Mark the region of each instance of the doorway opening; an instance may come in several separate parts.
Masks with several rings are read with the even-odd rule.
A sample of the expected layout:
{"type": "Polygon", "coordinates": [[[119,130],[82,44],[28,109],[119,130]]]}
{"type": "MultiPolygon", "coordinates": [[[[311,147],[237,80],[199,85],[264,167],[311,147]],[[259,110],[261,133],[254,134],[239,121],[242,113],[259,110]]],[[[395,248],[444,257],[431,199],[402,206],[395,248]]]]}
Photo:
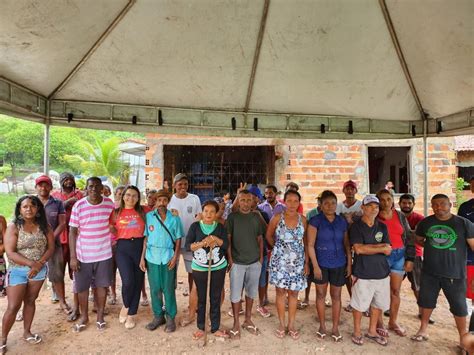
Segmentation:
{"type": "Polygon", "coordinates": [[[396,193],[406,193],[410,192],[410,170],[409,166],[410,158],[410,147],[368,147],[369,173],[369,183],[370,193],[375,193],[381,189],[383,189],[388,181],[392,181],[394,185],[394,189],[396,193]]]}

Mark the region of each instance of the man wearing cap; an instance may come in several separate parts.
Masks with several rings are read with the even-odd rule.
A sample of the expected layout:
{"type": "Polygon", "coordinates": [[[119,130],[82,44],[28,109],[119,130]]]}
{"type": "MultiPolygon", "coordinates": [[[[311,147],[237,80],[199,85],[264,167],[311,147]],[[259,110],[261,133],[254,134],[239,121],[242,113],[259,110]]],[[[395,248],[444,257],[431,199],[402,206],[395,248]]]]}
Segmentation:
{"type": "MultiPolygon", "coordinates": [[[[191,225],[202,212],[201,203],[198,196],[190,193],[188,193],[189,183],[188,177],[183,173],[178,173],[173,180],[173,185],[175,192],[169,202],[168,208],[171,210],[176,210],[182,223],[184,233],[183,237],[186,238],[188,232],[191,225]]],[[[185,240],[183,240],[181,244],[182,249],[181,252],[182,253],[186,271],[188,274],[189,296],[189,316],[183,319],[181,323],[184,326],[192,323],[194,320],[197,307],[197,291],[193,288],[192,267],[193,253],[185,250],[185,240]]]]}
{"type": "Polygon", "coordinates": [[[368,194],[362,201],[362,217],[353,223],[349,233],[350,242],[355,254],[352,270],[353,278],[352,294],[350,304],[352,308],[354,323],[354,329],[351,341],[358,345],[363,345],[364,341],[361,330],[361,323],[362,313],[370,308],[370,320],[368,332],[364,336],[381,345],[387,345],[387,339],[377,333],[377,321],[381,313],[390,307],[390,270],[386,255],[390,255],[391,249],[387,227],[376,219],[379,212],[379,201],[377,197],[368,194]]]}
{"type": "Polygon", "coordinates": [[[466,301],[466,261],[467,249],[474,250],[474,224],[467,219],[452,214],[450,210],[452,205],[447,195],[437,194],[431,198],[431,207],[434,213],[418,223],[416,230],[416,242],[424,248],[418,304],[421,310],[421,324],[419,330],[411,339],[419,342],[428,340],[427,332],[428,322],[433,310],[436,306],[441,288],[450,306],[450,310],[454,317],[460,340],[466,332],[466,317],[468,313],[466,301]]]}
{"type": "Polygon", "coordinates": [[[347,180],[343,185],[343,192],[345,196],[345,200],[337,204],[336,213],[344,216],[348,222],[350,224],[362,214],[361,209],[362,202],[356,199],[356,195],[358,191],[356,183],[351,180],[347,180]]]}
{"type": "Polygon", "coordinates": [[[177,312],[176,296],[175,292],[176,278],[176,267],[180,253],[181,241],[184,236],[183,226],[179,217],[172,214],[168,209],[170,198],[169,192],[165,190],[160,190],[155,194],[156,200],[155,209],[147,213],[146,218],[145,238],[140,266],[143,271],[147,270],[154,317],[152,321],[145,327],[153,331],[161,325],[166,323],[165,332],[174,332],[176,329],[175,319],[177,312]]]}
{"type": "MultiPolygon", "coordinates": [[[[59,301],[61,309],[67,314],[69,314],[71,310],[69,305],[65,302],[65,287],[64,282],[65,264],[61,242],[61,236],[66,226],[66,212],[62,201],[51,196],[51,192],[53,188],[52,181],[48,176],[42,175],[35,180],[35,187],[37,195],[44,205],[47,221],[54,233],[55,241],[55,250],[48,262],[48,276],[49,280],[52,284],[53,289],[59,301]]],[[[55,300],[53,297],[53,303],[55,300]]]]}
{"type": "MultiPolygon", "coordinates": [[[[346,219],[350,226],[355,220],[359,219],[362,214],[362,201],[356,199],[356,195],[358,191],[356,183],[351,180],[347,180],[343,185],[342,191],[345,196],[345,200],[337,204],[336,211],[336,215],[341,215],[346,218],[346,219]]],[[[346,287],[350,296],[352,295],[351,289],[352,283],[351,278],[346,278],[346,287]]],[[[350,312],[352,311],[350,304],[344,308],[345,311],[350,312]]]]}
{"type": "MultiPolygon", "coordinates": [[[[76,188],[75,180],[73,174],[66,172],[60,173],[60,189],[52,192],[51,195],[55,198],[62,201],[64,206],[66,219],[66,226],[60,236],[60,240],[63,253],[64,269],[70,260],[69,241],[69,223],[73,206],[76,202],[84,197],[82,192],[76,188]]],[[[74,293],[74,301],[73,308],[67,320],[73,321],[76,320],[79,315],[79,307],[77,293],[74,293]]],[[[71,279],[73,278],[72,271],[69,266],[69,275],[71,279]]]]}

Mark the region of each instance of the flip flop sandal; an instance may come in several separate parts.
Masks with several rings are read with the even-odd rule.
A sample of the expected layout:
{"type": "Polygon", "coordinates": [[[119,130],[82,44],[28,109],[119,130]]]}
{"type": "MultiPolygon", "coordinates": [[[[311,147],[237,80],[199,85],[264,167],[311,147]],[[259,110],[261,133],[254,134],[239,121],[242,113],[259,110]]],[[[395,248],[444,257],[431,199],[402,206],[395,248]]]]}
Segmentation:
{"type": "Polygon", "coordinates": [[[307,302],[301,301],[303,302],[299,302],[297,305],[297,309],[302,310],[306,309],[309,305],[307,302]]]}
{"type": "Polygon", "coordinates": [[[15,321],[23,321],[23,314],[21,310],[17,315],[15,319],[15,321]]]}
{"type": "Polygon", "coordinates": [[[67,318],[68,323],[69,322],[72,322],[78,319],[79,315],[77,312],[71,311],[71,312],[67,318]]]}
{"type": "Polygon", "coordinates": [[[179,323],[181,327],[185,327],[190,324],[193,323],[194,323],[195,319],[186,318],[182,318],[180,322],[179,323]]]}
{"type": "Polygon", "coordinates": [[[321,338],[319,339],[323,339],[325,338],[327,334],[323,332],[317,331],[316,333],[317,337],[321,338]]]}
{"type": "Polygon", "coordinates": [[[341,342],[343,341],[343,337],[342,335],[338,335],[332,334],[331,336],[333,339],[335,343],[341,342]]]}
{"type": "Polygon", "coordinates": [[[388,342],[385,337],[379,335],[375,336],[372,336],[368,333],[364,336],[382,346],[387,346],[388,342]]]}
{"type": "Polygon", "coordinates": [[[300,334],[299,332],[295,330],[296,331],[290,331],[289,329],[288,333],[293,340],[298,340],[300,338],[300,334]]]}
{"type": "Polygon", "coordinates": [[[199,330],[194,333],[193,332],[193,336],[192,339],[194,340],[198,340],[202,338],[203,336],[204,338],[205,333],[203,331],[199,330]]]}
{"type": "Polygon", "coordinates": [[[1,354],[5,354],[7,351],[7,346],[8,345],[4,344],[0,346],[0,352],[1,354]]]}
{"type": "Polygon", "coordinates": [[[105,329],[106,324],[105,320],[104,322],[96,322],[97,329],[101,331],[105,329]]]}
{"type": "Polygon", "coordinates": [[[77,333],[78,333],[85,329],[86,328],[86,324],[75,324],[73,327],[73,331],[77,333]]]}
{"type": "Polygon", "coordinates": [[[250,333],[254,335],[258,336],[260,333],[259,329],[256,326],[252,325],[254,326],[250,325],[246,325],[248,326],[244,326],[244,329],[248,331],[250,333]]]}
{"type": "Polygon", "coordinates": [[[376,331],[378,335],[385,338],[389,337],[389,333],[387,329],[383,328],[376,328],[376,331]]]}
{"type": "Polygon", "coordinates": [[[257,306],[257,311],[263,318],[267,318],[271,316],[271,314],[267,309],[263,307],[257,306]]]}
{"type": "Polygon", "coordinates": [[[286,333],[286,331],[285,330],[277,329],[274,332],[275,336],[280,339],[283,339],[285,337],[286,333]]]}
{"type": "Polygon", "coordinates": [[[23,339],[27,342],[30,344],[38,344],[43,341],[42,340],[41,336],[37,334],[35,334],[29,337],[23,339]]]}
{"type": "Polygon", "coordinates": [[[401,337],[405,337],[407,335],[407,331],[404,329],[400,327],[395,327],[397,328],[390,328],[388,329],[394,332],[399,336],[401,337]]]}
{"type": "Polygon", "coordinates": [[[231,339],[240,339],[240,332],[239,330],[235,331],[233,330],[231,330],[229,331],[231,339]]]}
{"type": "Polygon", "coordinates": [[[362,336],[358,336],[352,335],[352,338],[351,339],[354,344],[361,346],[364,344],[364,340],[362,336]]]}
{"type": "Polygon", "coordinates": [[[116,298],[111,298],[113,297],[109,298],[108,302],[106,302],[110,305],[116,305],[117,301],[116,298]]]}
{"type": "Polygon", "coordinates": [[[230,336],[228,332],[224,330],[217,330],[214,334],[215,337],[220,338],[228,339],[230,336]]]}
{"type": "Polygon", "coordinates": [[[417,334],[409,338],[413,341],[419,342],[428,341],[429,339],[429,337],[425,335],[417,334]]]}

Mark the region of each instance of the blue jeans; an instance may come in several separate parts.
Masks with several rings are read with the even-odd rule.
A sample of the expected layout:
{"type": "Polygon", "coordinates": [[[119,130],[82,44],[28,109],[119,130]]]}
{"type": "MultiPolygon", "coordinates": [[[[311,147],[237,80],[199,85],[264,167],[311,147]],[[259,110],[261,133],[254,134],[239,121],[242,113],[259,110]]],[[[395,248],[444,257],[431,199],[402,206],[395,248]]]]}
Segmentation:
{"type": "Polygon", "coordinates": [[[259,279],[259,287],[264,287],[267,285],[268,281],[267,273],[268,259],[267,253],[264,253],[262,264],[261,271],[259,279]]]}

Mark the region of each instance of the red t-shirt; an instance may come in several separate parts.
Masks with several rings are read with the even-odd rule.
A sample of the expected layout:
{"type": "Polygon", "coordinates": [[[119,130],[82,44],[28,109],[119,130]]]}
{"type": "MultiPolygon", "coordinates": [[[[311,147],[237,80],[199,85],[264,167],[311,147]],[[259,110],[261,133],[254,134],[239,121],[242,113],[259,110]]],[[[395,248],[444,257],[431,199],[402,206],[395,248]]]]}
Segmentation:
{"type": "MultiPolygon", "coordinates": [[[[415,230],[417,225],[420,221],[424,219],[424,216],[418,213],[413,211],[410,215],[406,217],[411,229],[415,230]]],[[[416,254],[416,256],[423,256],[423,248],[417,244],[415,244],[416,254]]]]}
{"type": "MultiPolygon", "coordinates": [[[[72,198],[76,198],[78,201],[84,197],[82,192],[77,189],[68,194],[64,193],[60,190],[52,191],[51,196],[60,200],[64,202],[72,198]]],[[[60,235],[60,240],[61,244],[68,244],[69,224],[72,208],[75,203],[71,203],[66,206],[66,203],[64,206],[66,213],[66,227],[60,235]]]]}
{"type": "Polygon", "coordinates": [[[134,209],[123,209],[117,217],[115,212],[112,213],[110,217],[110,225],[114,226],[117,232],[113,236],[113,240],[122,239],[140,238],[144,236],[145,223],[139,213],[134,209]]]}
{"type": "Polygon", "coordinates": [[[391,219],[385,219],[379,216],[378,219],[387,226],[390,242],[393,250],[394,249],[404,248],[403,240],[402,235],[403,237],[404,230],[403,226],[400,221],[398,214],[394,209],[393,211],[391,219]]]}

